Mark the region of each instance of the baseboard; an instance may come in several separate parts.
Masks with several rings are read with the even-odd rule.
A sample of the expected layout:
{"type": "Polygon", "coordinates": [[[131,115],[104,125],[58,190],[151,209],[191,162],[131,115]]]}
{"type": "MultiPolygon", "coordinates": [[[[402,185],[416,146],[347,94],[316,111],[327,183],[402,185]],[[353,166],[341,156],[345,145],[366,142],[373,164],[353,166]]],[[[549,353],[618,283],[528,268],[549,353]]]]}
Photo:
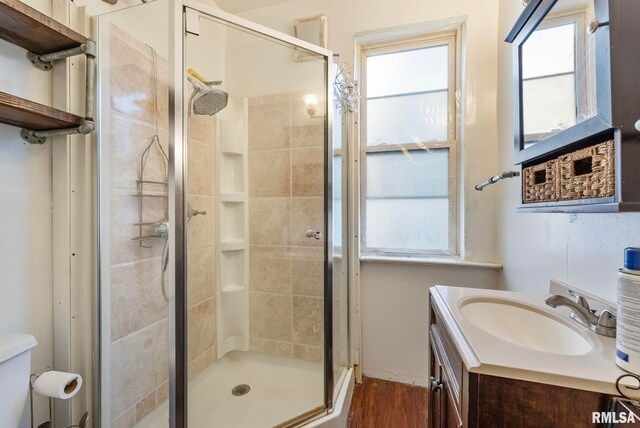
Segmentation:
{"type": "Polygon", "coordinates": [[[391,373],[386,371],[380,370],[363,368],[363,374],[367,377],[397,382],[424,387],[428,387],[428,382],[426,377],[408,375],[404,375],[395,373],[391,373]]]}

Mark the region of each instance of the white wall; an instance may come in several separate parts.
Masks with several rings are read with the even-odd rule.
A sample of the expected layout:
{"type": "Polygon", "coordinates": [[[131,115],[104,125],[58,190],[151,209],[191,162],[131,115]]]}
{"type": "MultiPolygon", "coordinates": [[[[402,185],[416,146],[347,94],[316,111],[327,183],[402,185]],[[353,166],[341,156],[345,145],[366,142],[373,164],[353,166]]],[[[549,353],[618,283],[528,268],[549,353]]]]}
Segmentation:
{"type": "MultiPolygon", "coordinates": [[[[0,243],[0,332],[22,332],[35,335],[39,345],[33,350],[32,371],[41,372],[53,364],[52,228],[51,145],[38,146],[27,144],[20,137],[18,128],[0,124],[0,224],[2,228],[0,243]]],[[[0,91],[10,93],[41,103],[51,105],[51,73],[39,71],[27,61],[23,49],[0,40],[0,91]]],[[[26,0],[27,4],[46,14],[51,14],[51,2],[47,0],[26,0]]]]}
{"type": "MultiPolygon", "coordinates": [[[[296,0],[249,11],[240,14],[246,18],[288,34],[293,34],[293,19],[324,13],[329,17],[329,48],[354,65],[354,39],[357,35],[373,31],[437,21],[441,23],[466,21],[464,64],[465,91],[463,101],[465,114],[463,124],[463,164],[465,173],[462,180],[465,198],[465,209],[460,215],[465,228],[462,236],[465,259],[492,262],[496,260],[496,191],[475,192],[472,187],[498,171],[496,115],[495,111],[497,87],[497,48],[498,0],[473,1],[467,0],[438,1],[410,0],[400,2],[356,0],[346,2],[335,0],[296,0]]],[[[387,264],[368,262],[362,266],[362,346],[364,374],[409,382],[425,383],[427,375],[427,288],[435,283],[464,286],[496,287],[498,282],[497,271],[483,269],[404,264],[387,264]]]]}
{"type": "MultiPolygon", "coordinates": [[[[500,279],[502,289],[547,293],[550,279],[559,279],[586,290],[615,303],[617,269],[621,267],[624,247],[640,245],[640,214],[629,213],[615,214],[517,214],[516,209],[520,196],[518,180],[508,180],[499,185],[499,249],[505,267],[500,279]]],[[[500,4],[499,36],[499,62],[498,113],[501,169],[512,169],[514,156],[513,134],[511,70],[512,58],[511,45],[501,42],[523,9],[518,1],[502,0],[500,4]]]]}
{"type": "Polygon", "coordinates": [[[429,315],[428,306],[428,287],[439,284],[447,284],[459,286],[485,288],[495,288],[498,280],[498,271],[472,267],[416,266],[397,264],[362,263],[362,363],[364,375],[426,386],[428,366],[427,360],[429,315]]]}

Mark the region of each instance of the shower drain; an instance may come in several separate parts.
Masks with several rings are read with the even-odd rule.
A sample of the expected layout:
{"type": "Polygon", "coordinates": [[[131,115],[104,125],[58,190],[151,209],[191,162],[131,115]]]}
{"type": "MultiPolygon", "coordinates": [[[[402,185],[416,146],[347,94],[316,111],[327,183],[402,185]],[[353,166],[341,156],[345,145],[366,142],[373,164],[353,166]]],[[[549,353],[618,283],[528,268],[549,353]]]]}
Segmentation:
{"type": "Polygon", "coordinates": [[[247,394],[250,390],[250,386],[246,384],[242,384],[235,386],[232,390],[232,394],[235,396],[243,396],[247,394]]]}

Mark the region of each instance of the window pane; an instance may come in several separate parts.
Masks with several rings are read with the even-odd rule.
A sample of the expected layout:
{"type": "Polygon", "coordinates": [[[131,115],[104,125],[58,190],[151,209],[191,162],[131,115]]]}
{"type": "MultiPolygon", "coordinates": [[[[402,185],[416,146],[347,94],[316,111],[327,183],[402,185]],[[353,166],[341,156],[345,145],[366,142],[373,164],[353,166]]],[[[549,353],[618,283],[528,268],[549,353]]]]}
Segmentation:
{"type": "Polygon", "coordinates": [[[525,135],[536,134],[544,134],[539,137],[547,137],[549,132],[556,132],[568,128],[576,123],[575,74],[556,76],[523,81],[523,106],[525,130],[525,135]]]}
{"type": "Polygon", "coordinates": [[[369,153],[366,159],[366,233],[365,240],[367,249],[404,250],[412,251],[429,250],[449,250],[449,202],[448,197],[449,167],[449,149],[433,149],[427,150],[369,153]]]}
{"type": "Polygon", "coordinates": [[[566,24],[534,31],[523,45],[522,50],[522,59],[523,63],[522,67],[523,79],[571,72],[575,71],[575,23],[566,24]]]}
{"type": "Polygon", "coordinates": [[[392,95],[448,89],[448,45],[424,48],[367,57],[366,72],[367,98],[392,95]]]}
{"type": "Polygon", "coordinates": [[[371,146],[436,141],[448,141],[448,95],[447,91],[383,98],[371,99],[367,101],[367,145],[371,146]]]}

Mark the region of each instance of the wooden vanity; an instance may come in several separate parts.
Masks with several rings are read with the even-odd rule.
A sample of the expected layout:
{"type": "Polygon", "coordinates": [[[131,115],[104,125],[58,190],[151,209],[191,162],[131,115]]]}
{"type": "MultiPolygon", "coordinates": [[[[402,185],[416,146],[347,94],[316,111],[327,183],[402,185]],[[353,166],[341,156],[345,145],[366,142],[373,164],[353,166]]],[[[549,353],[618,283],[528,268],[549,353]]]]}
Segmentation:
{"type": "Polygon", "coordinates": [[[592,427],[592,411],[607,411],[611,396],[604,394],[499,377],[469,373],[465,368],[463,363],[443,325],[442,317],[437,308],[432,305],[430,331],[430,364],[431,382],[429,390],[429,427],[529,427],[533,428],[546,427],[592,427]]]}
{"type": "MultiPolygon", "coordinates": [[[[429,427],[478,427],[482,428],[513,427],[573,427],[618,426],[592,423],[592,412],[610,412],[614,395],[606,391],[598,392],[526,380],[517,379],[518,372],[514,370],[514,378],[508,376],[509,368],[499,368],[500,376],[474,372],[476,368],[471,367],[472,373],[465,365],[465,358],[461,353],[446,323],[452,323],[452,313],[444,313],[430,294],[429,360],[430,364],[429,410],[429,427]]],[[[510,345],[505,343],[504,352],[511,353],[510,345]]],[[[639,424],[620,424],[621,427],[640,426],[639,424]]],[[[606,374],[605,378],[616,377],[615,372],[606,374]]],[[[492,371],[491,367],[485,367],[484,371],[492,371]]]]}

